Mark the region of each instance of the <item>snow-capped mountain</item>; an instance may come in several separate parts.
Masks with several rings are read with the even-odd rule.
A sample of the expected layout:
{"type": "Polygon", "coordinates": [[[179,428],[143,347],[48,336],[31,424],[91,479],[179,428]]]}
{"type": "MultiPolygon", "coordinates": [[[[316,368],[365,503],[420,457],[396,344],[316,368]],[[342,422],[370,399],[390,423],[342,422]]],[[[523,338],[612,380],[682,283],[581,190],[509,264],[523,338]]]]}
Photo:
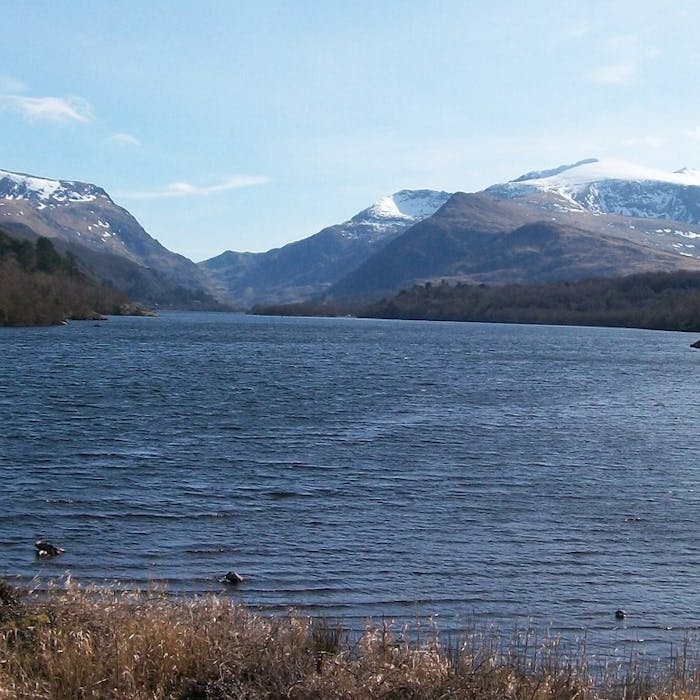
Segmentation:
{"type": "Polygon", "coordinates": [[[242,306],[258,303],[284,303],[297,301],[321,294],[340,278],[356,267],[411,226],[434,214],[448,201],[451,195],[446,192],[430,190],[403,190],[391,195],[383,197],[345,222],[327,228],[307,238],[264,253],[241,253],[229,251],[199,264],[210,277],[219,296],[242,306]]]}
{"type": "MultiPolygon", "coordinates": [[[[92,184],[67,180],[59,180],[0,170],[0,225],[26,231],[61,242],[80,258],[84,259],[101,277],[109,279],[112,270],[126,276],[124,265],[102,260],[98,256],[117,256],[149,271],[153,271],[172,284],[200,291],[206,287],[206,278],[193,262],[182,256],[169,251],[147,233],[127,210],[117,205],[103,188],[92,184]]],[[[149,276],[148,286],[160,286],[153,278],[152,272],[138,270],[127,274],[144,279],[149,276]]],[[[147,295],[142,300],[150,301],[147,295]]]]}
{"type": "Polygon", "coordinates": [[[617,161],[592,159],[526,174],[509,182],[493,185],[482,192],[469,195],[455,194],[448,203],[433,215],[416,224],[335,284],[328,292],[334,297],[386,295],[420,282],[445,280],[495,283],[570,280],[596,276],[613,276],[653,270],[700,269],[700,172],[687,169],[669,172],[617,161]]]}
{"type": "Polygon", "coordinates": [[[14,220],[27,224],[39,234],[79,244],[101,252],[115,253],[141,264],[149,264],[145,258],[155,257],[165,249],[145,232],[138,223],[125,209],[118,207],[103,189],[92,184],[65,180],[55,180],[0,170],[0,222],[14,220]]]}
{"type": "Polygon", "coordinates": [[[100,197],[109,199],[107,193],[101,188],[91,184],[72,181],[53,180],[24,174],[0,170],[0,191],[5,199],[31,200],[38,201],[40,205],[54,207],[68,204],[72,202],[83,202],[92,201],[100,197]]]}
{"type": "MultiPolygon", "coordinates": [[[[60,241],[79,256],[88,250],[87,265],[120,288],[133,277],[134,266],[176,286],[212,291],[221,299],[244,309],[256,304],[286,303],[317,298],[365,297],[393,292],[417,282],[451,280],[493,284],[622,275],[647,270],[700,269],[700,172],[688,170],[666,172],[620,162],[591,159],[531,173],[473,194],[407,189],[381,198],[346,221],[328,227],[304,239],[264,253],[227,252],[197,265],[165,248],[147,234],[129,212],[115,204],[103,188],[80,182],[47,179],[0,170],[0,227],[11,226],[60,241]]],[[[140,287],[151,289],[161,283],[150,276],[140,287]]]]}
{"type": "Polygon", "coordinates": [[[451,194],[443,191],[425,190],[402,190],[394,194],[382,197],[369,207],[353,217],[348,223],[370,222],[377,227],[385,227],[395,221],[414,223],[434,214],[449,198],[451,194]]]}
{"type": "Polygon", "coordinates": [[[383,196],[371,205],[343,223],[328,228],[322,231],[334,230],[333,232],[347,239],[374,239],[381,241],[432,215],[449,200],[451,193],[440,191],[424,190],[401,190],[391,195],[383,196]]]}
{"type": "Polygon", "coordinates": [[[539,192],[558,196],[562,201],[552,205],[560,210],[592,212],[653,219],[666,219],[689,224],[700,224],[700,171],[684,169],[673,172],[664,171],[614,160],[587,159],[574,164],[538,172],[531,172],[512,181],[490,187],[486,191],[489,195],[507,198],[527,197],[539,192]]]}

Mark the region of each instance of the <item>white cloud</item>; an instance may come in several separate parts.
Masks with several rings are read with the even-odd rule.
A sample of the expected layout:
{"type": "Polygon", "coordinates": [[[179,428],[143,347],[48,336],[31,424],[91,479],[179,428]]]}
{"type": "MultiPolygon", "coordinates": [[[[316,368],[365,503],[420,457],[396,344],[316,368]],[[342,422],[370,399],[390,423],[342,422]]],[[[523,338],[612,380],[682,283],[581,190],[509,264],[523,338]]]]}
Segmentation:
{"type": "Polygon", "coordinates": [[[0,93],[4,94],[9,93],[18,93],[26,91],[28,88],[23,82],[7,75],[0,75],[0,93]]]}
{"type": "Polygon", "coordinates": [[[219,183],[205,186],[182,182],[170,183],[165,189],[150,191],[124,192],[118,195],[123,198],[138,199],[152,199],[195,196],[207,196],[229,190],[264,184],[268,182],[268,178],[260,176],[236,175],[230,177],[219,183]]]}
{"type": "Polygon", "coordinates": [[[107,140],[111,143],[124,146],[140,146],[141,144],[140,140],[134,136],[130,134],[126,133],[115,133],[110,136],[107,140]]]}
{"type": "Polygon", "coordinates": [[[93,117],[92,109],[88,102],[82,98],[76,97],[32,97],[14,94],[0,95],[0,108],[17,112],[29,120],[74,121],[85,123],[92,121],[93,117]]]}
{"type": "Polygon", "coordinates": [[[696,140],[700,140],[700,125],[698,125],[687,132],[690,137],[696,140]]]}
{"type": "Polygon", "coordinates": [[[587,22],[579,21],[566,25],[556,37],[555,35],[553,42],[555,45],[572,42],[587,36],[591,30],[590,26],[587,22]]]}
{"type": "Polygon", "coordinates": [[[607,60],[591,72],[589,77],[592,82],[607,85],[628,85],[634,83],[639,73],[642,58],[654,58],[658,53],[653,50],[649,50],[643,53],[640,49],[640,40],[638,36],[628,34],[609,37],[603,44],[603,54],[607,60]]]}
{"type": "Polygon", "coordinates": [[[634,61],[623,61],[602,66],[592,72],[590,76],[592,82],[608,85],[627,85],[633,83],[638,71],[638,64],[634,61]]]}

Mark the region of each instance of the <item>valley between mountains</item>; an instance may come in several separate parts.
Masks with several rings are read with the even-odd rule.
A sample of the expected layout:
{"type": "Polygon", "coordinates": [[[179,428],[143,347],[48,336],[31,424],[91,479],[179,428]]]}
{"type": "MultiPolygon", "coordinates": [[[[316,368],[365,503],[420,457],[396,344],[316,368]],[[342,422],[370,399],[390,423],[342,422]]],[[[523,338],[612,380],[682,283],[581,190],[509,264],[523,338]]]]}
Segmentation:
{"type": "Polygon", "coordinates": [[[334,224],[308,237],[263,253],[228,251],[198,264],[168,249],[147,233],[135,218],[97,185],[0,171],[0,227],[5,235],[22,240],[50,239],[58,252],[75,258],[82,273],[144,305],[159,308],[248,310],[253,307],[304,303],[345,305],[373,303],[418,285],[541,285],[623,277],[631,274],[683,271],[700,273],[700,172],[687,170],[665,172],[619,162],[588,159],[577,163],[527,174],[476,193],[451,193],[424,189],[404,190],[381,198],[345,222],[334,224]]]}

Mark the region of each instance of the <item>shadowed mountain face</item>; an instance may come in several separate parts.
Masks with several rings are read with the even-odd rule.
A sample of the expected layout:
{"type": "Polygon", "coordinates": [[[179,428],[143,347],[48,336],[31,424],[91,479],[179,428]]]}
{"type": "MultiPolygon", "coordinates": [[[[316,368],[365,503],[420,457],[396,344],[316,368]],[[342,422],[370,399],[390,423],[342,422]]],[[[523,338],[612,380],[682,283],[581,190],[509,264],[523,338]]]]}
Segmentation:
{"type": "Polygon", "coordinates": [[[196,297],[213,302],[207,291],[209,281],[197,265],[183,256],[170,252],[147,233],[127,210],[115,204],[103,189],[91,184],[61,180],[52,180],[0,170],[0,223],[27,237],[46,236],[60,248],[69,249],[95,277],[110,282],[132,296],[146,303],[178,303],[179,293],[188,290],[196,297]]]}
{"type": "Polygon", "coordinates": [[[497,198],[488,193],[468,194],[457,193],[435,215],[416,224],[333,286],[328,293],[329,298],[368,298],[388,294],[424,281],[455,280],[490,283],[533,282],[556,280],[574,280],[595,276],[613,276],[653,270],[700,269],[700,259],[691,254],[693,236],[700,236],[700,226],[683,225],[683,236],[664,233],[670,222],[554,208],[562,202],[559,194],[536,191],[517,198],[497,198]]]}

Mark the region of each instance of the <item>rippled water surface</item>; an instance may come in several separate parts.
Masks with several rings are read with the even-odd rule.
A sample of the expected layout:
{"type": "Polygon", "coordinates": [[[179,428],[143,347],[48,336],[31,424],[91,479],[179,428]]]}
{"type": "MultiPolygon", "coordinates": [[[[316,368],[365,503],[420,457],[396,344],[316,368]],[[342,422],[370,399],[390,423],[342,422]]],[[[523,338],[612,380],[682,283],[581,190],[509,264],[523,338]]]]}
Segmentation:
{"type": "Polygon", "coordinates": [[[432,615],[441,631],[488,624],[507,630],[518,624],[615,646],[643,638],[655,652],[700,628],[699,450],[697,396],[700,353],[688,347],[697,338],[678,333],[582,328],[314,319],[273,319],[224,314],[168,314],[156,319],[124,318],[45,329],[0,329],[0,524],[4,549],[0,574],[26,582],[37,576],[44,582],[69,573],[82,582],[119,580],[125,586],[165,585],[174,592],[222,592],[217,576],[235,568],[247,581],[227,594],[251,607],[329,615],[360,627],[367,618],[410,620],[432,615]],[[67,553],[49,562],[35,559],[32,542],[39,534],[63,546],[67,553]],[[624,622],[613,618],[617,607],[628,611],[624,622]]]}

